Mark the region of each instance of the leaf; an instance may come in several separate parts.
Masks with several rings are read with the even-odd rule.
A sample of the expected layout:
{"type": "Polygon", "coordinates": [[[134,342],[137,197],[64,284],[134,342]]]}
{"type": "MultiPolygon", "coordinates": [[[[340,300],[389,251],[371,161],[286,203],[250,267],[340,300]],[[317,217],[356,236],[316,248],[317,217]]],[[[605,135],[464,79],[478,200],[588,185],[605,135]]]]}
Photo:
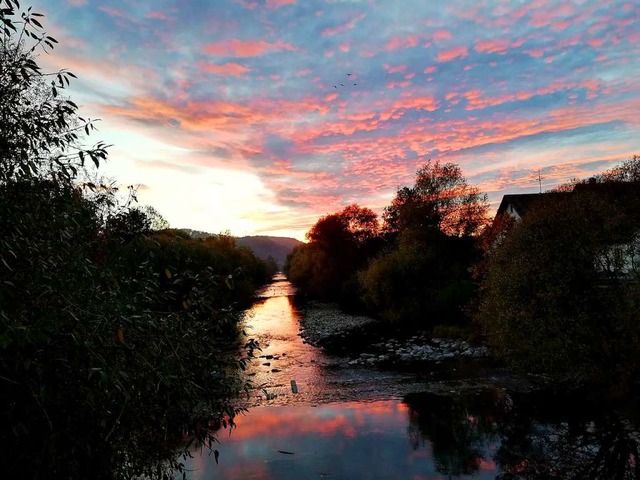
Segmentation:
{"type": "Polygon", "coordinates": [[[219,461],[218,458],[219,460],[219,452],[216,448],[216,450],[214,450],[214,458],[217,465],[218,465],[219,461]]]}
{"type": "Polygon", "coordinates": [[[168,279],[171,279],[172,277],[172,275],[169,269],[167,268],[165,268],[165,274],[168,279]]]}
{"type": "Polygon", "coordinates": [[[117,338],[120,343],[124,344],[125,342],[123,329],[121,328],[120,327],[117,331],[117,338]]]}

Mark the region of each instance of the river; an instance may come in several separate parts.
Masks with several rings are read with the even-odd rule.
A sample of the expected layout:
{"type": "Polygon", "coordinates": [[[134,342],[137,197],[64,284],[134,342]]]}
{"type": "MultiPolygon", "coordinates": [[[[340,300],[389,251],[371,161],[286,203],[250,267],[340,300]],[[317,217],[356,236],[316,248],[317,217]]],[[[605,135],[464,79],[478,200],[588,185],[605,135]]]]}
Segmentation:
{"type": "Polygon", "coordinates": [[[258,340],[263,350],[246,371],[255,386],[247,414],[236,418],[236,428],[219,431],[218,459],[208,450],[197,450],[186,464],[189,479],[296,479],[319,478],[344,479],[425,479],[470,478],[477,479],[546,478],[640,478],[638,461],[640,433],[628,416],[606,410],[585,400],[584,394],[560,395],[511,389],[487,378],[453,382],[428,380],[428,375],[349,366],[346,358],[329,356],[321,350],[304,343],[299,334],[301,312],[294,306],[292,286],[281,276],[276,276],[273,282],[262,290],[244,320],[248,335],[258,340]]]}

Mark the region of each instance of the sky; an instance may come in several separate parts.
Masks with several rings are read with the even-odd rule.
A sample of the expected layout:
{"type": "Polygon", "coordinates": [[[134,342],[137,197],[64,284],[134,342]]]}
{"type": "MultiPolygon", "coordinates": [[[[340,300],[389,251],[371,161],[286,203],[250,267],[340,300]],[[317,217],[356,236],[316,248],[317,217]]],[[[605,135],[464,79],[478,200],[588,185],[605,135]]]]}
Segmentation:
{"type": "Polygon", "coordinates": [[[154,206],[174,227],[246,235],[280,235],[301,238],[319,217],[356,202],[381,214],[399,187],[412,185],[415,171],[429,159],[459,164],[468,181],[487,193],[494,212],[503,194],[539,192],[538,173],[544,190],[574,178],[586,178],[640,152],[640,3],[636,0],[472,0],[33,0],[34,10],[46,13],[45,27],[61,44],[39,60],[50,69],[66,68],[78,76],[68,92],[85,116],[101,119],[90,139],[114,144],[103,173],[124,185],[139,185],[139,202],[154,206]]]}

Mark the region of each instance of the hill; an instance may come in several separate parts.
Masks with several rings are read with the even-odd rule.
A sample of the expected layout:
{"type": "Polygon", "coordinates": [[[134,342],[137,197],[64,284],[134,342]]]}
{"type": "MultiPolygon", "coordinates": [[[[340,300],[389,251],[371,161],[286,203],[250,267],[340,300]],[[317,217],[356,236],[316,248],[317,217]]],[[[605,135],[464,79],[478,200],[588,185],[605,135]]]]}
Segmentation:
{"type": "Polygon", "coordinates": [[[287,256],[294,248],[303,243],[298,240],[293,238],[285,237],[258,236],[237,237],[237,244],[240,246],[245,246],[252,249],[256,256],[265,259],[272,257],[278,265],[279,270],[283,268],[287,256]]]}

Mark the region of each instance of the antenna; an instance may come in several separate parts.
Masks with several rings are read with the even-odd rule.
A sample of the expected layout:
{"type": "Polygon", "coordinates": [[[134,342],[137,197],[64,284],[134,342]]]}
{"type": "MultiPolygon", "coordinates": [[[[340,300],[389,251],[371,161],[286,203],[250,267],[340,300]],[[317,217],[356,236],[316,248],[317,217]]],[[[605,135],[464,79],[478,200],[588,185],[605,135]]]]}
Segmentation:
{"type": "Polygon", "coordinates": [[[538,173],[539,189],[539,193],[542,193],[541,182],[541,176],[540,172],[541,173],[540,169],[538,169],[538,173]]]}

